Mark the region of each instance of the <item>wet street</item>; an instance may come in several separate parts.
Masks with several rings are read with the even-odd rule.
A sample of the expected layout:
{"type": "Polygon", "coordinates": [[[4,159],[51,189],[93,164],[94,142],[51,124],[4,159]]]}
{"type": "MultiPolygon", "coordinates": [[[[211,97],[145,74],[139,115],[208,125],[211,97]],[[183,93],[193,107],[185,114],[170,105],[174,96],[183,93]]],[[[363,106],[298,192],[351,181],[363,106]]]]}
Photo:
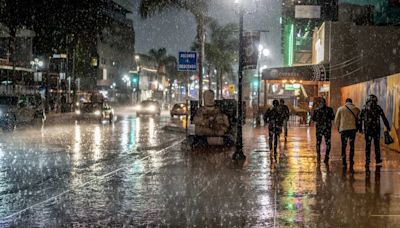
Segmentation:
{"type": "Polygon", "coordinates": [[[400,169],[399,154],[392,151],[383,151],[384,165],[380,170],[372,163],[369,171],[364,166],[363,143],[359,134],[354,172],[341,167],[338,134],[333,135],[333,148],[330,165],[316,163],[314,132],[313,128],[299,127],[290,128],[288,143],[281,142],[278,162],[271,161],[265,130],[247,125],[245,129],[245,152],[248,159],[244,162],[231,161],[232,150],[223,150],[219,148],[188,150],[181,144],[185,134],[175,131],[170,131],[162,128],[172,122],[168,116],[138,118],[132,113],[126,112],[120,114],[114,124],[102,123],[76,123],[62,122],[42,128],[19,129],[12,134],[0,134],[0,227],[136,227],[140,226],[199,227],[398,227],[400,223],[400,169]]]}

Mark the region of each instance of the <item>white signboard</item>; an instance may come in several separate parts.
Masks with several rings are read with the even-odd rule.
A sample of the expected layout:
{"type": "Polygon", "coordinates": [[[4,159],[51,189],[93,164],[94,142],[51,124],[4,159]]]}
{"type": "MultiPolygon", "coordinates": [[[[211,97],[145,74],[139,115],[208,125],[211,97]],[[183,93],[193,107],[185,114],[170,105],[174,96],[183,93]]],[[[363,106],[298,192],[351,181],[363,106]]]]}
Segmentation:
{"type": "Polygon", "coordinates": [[[34,81],[37,82],[41,82],[42,80],[42,72],[35,72],[34,75],[34,81]]]}
{"type": "Polygon", "coordinates": [[[148,76],[144,76],[140,75],[139,85],[139,89],[142,90],[149,90],[149,78],[148,76]]]}
{"type": "Polygon", "coordinates": [[[295,8],[295,18],[300,18],[298,19],[305,18],[320,18],[321,16],[321,7],[318,5],[296,5],[295,8]]]}
{"type": "Polygon", "coordinates": [[[321,39],[318,39],[315,44],[316,58],[316,64],[318,64],[324,61],[324,49],[323,45],[321,41],[321,39]]]}

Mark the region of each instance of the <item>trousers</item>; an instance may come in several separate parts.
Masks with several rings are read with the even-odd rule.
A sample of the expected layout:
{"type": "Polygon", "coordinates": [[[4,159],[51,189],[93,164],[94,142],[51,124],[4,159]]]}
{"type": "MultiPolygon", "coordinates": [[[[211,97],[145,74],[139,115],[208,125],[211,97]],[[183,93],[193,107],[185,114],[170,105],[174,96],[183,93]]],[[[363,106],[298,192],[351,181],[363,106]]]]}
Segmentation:
{"type": "Polygon", "coordinates": [[[316,137],[317,141],[316,146],[317,154],[320,155],[320,153],[322,141],[323,137],[325,140],[326,148],[325,157],[329,158],[329,156],[331,148],[331,131],[330,129],[324,130],[319,130],[317,129],[316,133],[316,137]]]}
{"type": "Polygon", "coordinates": [[[381,162],[381,158],[380,143],[380,134],[373,134],[366,132],[365,134],[366,150],[365,148],[366,156],[366,163],[370,164],[370,159],[372,140],[374,144],[375,154],[375,158],[376,162],[381,162]]]}
{"type": "Polygon", "coordinates": [[[343,164],[347,163],[346,162],[346,151],[347,143],[349,140],[350,148],[350,164],[354,164],[354,157],[355,145],[355,141],[357,130],[346,130],[341,132],[341,155],[343,164]]]}

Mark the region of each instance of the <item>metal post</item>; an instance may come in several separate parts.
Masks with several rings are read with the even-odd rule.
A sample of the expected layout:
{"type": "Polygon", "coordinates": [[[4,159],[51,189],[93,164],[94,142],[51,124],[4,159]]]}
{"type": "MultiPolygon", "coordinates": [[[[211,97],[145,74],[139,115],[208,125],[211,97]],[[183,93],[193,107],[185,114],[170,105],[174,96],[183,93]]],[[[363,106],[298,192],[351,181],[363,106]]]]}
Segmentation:
{"type": "Polygon", "coordinates": [[[242,135],[243,113],[243,106],[242,87],[243,75],[244,59],[243,38],[243,23],[244,11],[242,6],[240,6],[240,25],[239,23],[240,29],[239,34],[240,38],[239,47],[239,60],[238,81],[238,111],[237,116],[238,114],[237,127],[236,149],[235,152],[232,158],[235,160],[243,160],[247,159],[243,152],[243,140],[242,135]]]}
{"type": "Polygon", "coordinates": [[[268,102],[267,104],[268,96],[268,80],[264,80],[264,106],[266,109],[268,102]]]}
{"type": "Polygon", "coordinates": [[[185,126],[186,124],[185,129],[186,127],[185,132],[187,138],[188,136],[188,132],[189,134],[188,130],[189,122],[189,72],[186,72],[186,121],[185,126]]]}
{"type": "Polygon", "coordinates": [[[261,59],[261,54],[259,51],[258,65],[257,69],[258,73],[258,77],[257,92],[257,100],[256,119],[256,124],[259,125],[260,123],[260,111],[259,113],[260,107],[260,95],[261,79],[260,67],[261,59]]]}

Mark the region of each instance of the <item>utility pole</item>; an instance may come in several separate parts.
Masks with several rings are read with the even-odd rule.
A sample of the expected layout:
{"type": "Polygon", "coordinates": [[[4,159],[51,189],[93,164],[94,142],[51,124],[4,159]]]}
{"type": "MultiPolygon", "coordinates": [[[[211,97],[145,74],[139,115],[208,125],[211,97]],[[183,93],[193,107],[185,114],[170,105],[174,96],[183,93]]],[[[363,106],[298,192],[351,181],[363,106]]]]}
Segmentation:
{"type": "Polygon", "coordinates": [[[244,50],[243,46],[244,42],[243,37],[243,26],[244,10],[242,6],[240,6],[240,11],[239,34],[239,59],[238,82],[238,110],[237,117],[238,115],[237,124],[237,129],[236,148],[232,158],[235,160],[243,160],[247,159],[243,152],[242,123],[243,125],[243,106],[242,87],[243,79],[244,57],[244,50]]]}

